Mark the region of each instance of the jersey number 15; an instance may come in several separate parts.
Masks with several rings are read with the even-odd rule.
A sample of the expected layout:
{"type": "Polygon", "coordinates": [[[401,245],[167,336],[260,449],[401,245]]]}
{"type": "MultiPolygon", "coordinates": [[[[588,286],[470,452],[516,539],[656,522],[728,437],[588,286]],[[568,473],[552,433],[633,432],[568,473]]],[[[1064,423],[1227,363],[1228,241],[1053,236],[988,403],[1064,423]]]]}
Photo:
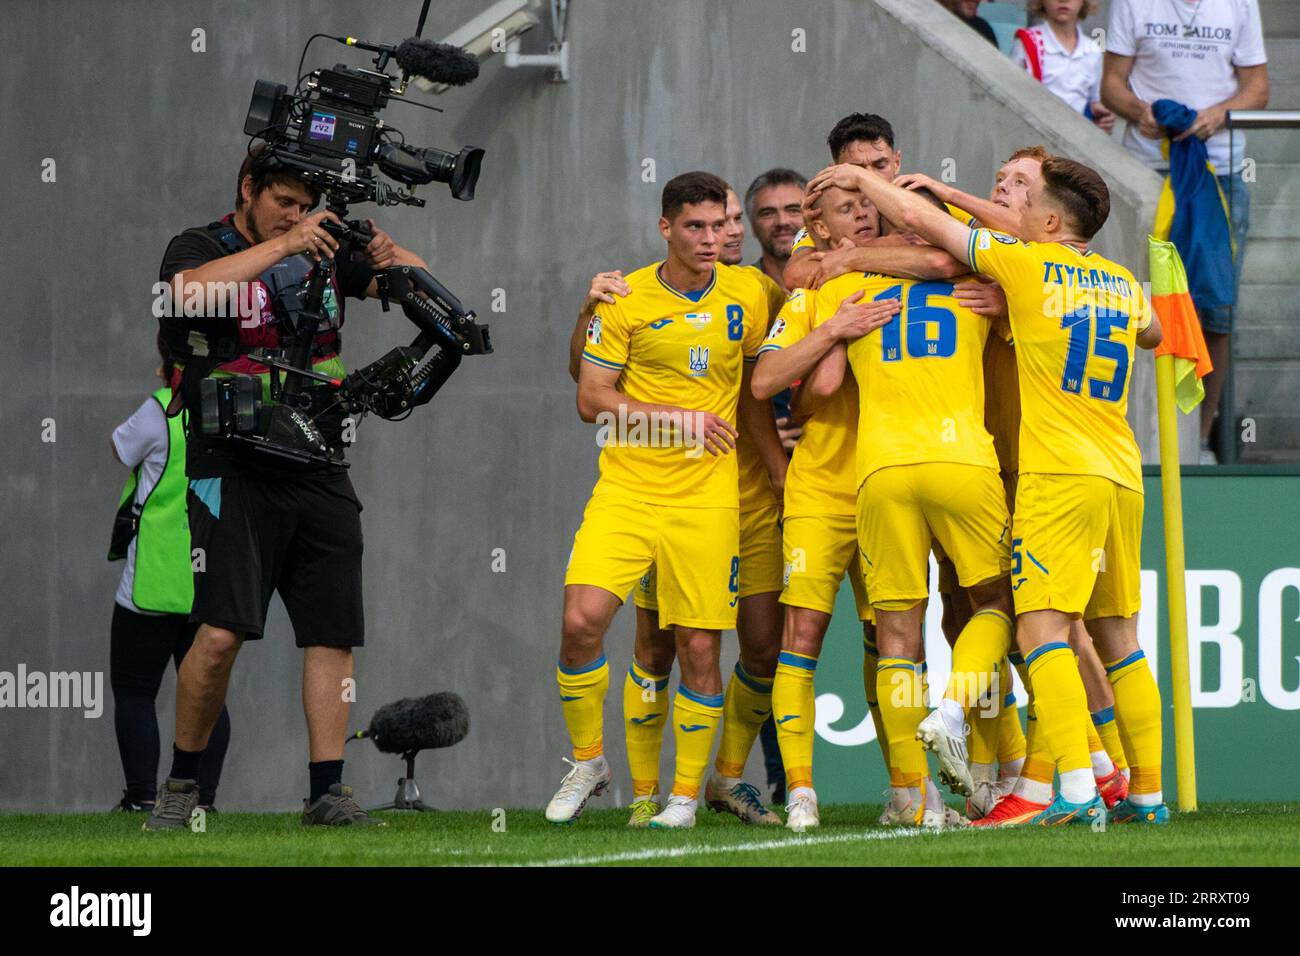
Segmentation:
{"type": "Polygon", "coordinates": [[[1094,377],[1087,378],[1090,397],[1116,403],[1124,394],[1129,365],[1129,350],[1123,342],[1109,340],[1113,329],[1127,330],[1130,315],[1116,309],[1097,310],[1090,304],[1062,317],[1061,329],[1069,329],[1069,341],[1061,387],[1064,391],[1077,394],[1081,393],[1088,362],[1090,341],[1093,356],[1114,361],[1114,372],[1109,379],[1094,377]],[[1096,334],[1094,340],[1090,330],[1095,320],[1096,334]]]}

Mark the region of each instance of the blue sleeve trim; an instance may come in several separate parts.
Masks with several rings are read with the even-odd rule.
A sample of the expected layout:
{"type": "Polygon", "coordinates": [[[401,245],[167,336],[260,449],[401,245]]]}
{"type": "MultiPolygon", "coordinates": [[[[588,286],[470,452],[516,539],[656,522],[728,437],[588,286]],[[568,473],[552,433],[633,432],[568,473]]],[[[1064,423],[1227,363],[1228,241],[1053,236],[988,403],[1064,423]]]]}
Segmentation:
{"type": "Polygon", "coordinates": [[[617,363],[595,356],[588,351],[584,350],[582,354],[583,359],[596,365],[608,369],[621,371],[624,367],[624,364],[617,363]]]}

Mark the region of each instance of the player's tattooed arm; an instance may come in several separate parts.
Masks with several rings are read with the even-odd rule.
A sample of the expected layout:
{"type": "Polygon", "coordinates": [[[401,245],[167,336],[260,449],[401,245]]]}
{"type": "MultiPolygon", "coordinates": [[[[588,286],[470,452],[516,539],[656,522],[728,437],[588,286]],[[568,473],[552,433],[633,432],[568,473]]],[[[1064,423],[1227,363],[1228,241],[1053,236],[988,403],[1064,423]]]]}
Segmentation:
{"type": "Polygon", "coordinates": [[[915,193],[886,182],[854,165],[842,164],[825,168],[809,183],[809,189],[820,191],[832,186],[863,192],[878,209],[881,215],[903,231],[916,233],[927,241],[946,250],[961,262],[969,264],[967,246],[972,229],[915,193]]]}
{"type": "Polygon", "coordinates": [[[781,502],[788,460],[776,428],[772,407],[769,400],[756,398],[752,389],[752,365],[746,364],[743,373],[738,409],[738,423],[740,429],[754,445],[767,471],[770,482],[779,502],[781,502]]]}
{"type": "Polygon", "coordinates": [[[587,328],[598,304],[602,302],[611,304],[615,301],[614,296],[629,296],[631,291],[620,270],[598,273],[591,281],[588,291],[571,336],[569,346],[569,373],[574,382],[578,383],[582,352],[585,344],[587,328]]]}

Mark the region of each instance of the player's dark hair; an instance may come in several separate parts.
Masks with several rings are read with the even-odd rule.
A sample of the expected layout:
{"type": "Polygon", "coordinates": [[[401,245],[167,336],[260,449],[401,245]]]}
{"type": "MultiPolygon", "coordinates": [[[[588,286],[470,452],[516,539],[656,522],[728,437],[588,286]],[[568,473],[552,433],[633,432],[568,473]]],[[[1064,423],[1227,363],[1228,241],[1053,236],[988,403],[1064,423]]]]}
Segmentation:
{"type": "Polygon", "coordinates": [[[753,180],[745,192],[744,203],[746,213],[752,222],[754,218],[754,209],[757,192],[774,186],[787,185],[794,185],[801,189],[805,189],[807,184],[806,177],[793,169],[777,167],[763,172],[753,180]]]}
{"type": "Polygon", "coordinates": [[[852,113],[840,120],[831,131],[827,141],[833,160],[838,162],[843,149],[851,143],[859,141],[872,142],[883,139],[892,151],[894,147],[894,132],[890,123],[882,117],[875,114],[852,113]]]}
{"type": "Polygon", "coordinates": [[[1107,185],[1099,174],[1088,166],[1062,157],[1053,156],[1042,164],[1043,193],[1063,209],[1068,222],[1082,239],[1089,240],[1098,233],[1109,217],[1110,207],[1110,195],[1107,185]]]}
{"type": "Polygon", "coordinates": [[[250,150],[241,164],[236,186],[236,211],[243,208],[242,184],[246,176],[252,176],[251,192],[254,199],[272,185],[296,185],[306,189],[312,197],[312,206],[316,205],[320,198],[320,191],[289,170],[268,165],[262,158],[268,144],[259,143],[250,150]]]}
{"type": "Polygon", "coordinates": [[[686,204],[697,204],[707,202],[716,202],[725,208],[729,187],[725,181],[713,174],[701,171],[694,171],[679,175],[666,183],[662,192],[661,209],[663,217],[672,221],[686,204]]]}

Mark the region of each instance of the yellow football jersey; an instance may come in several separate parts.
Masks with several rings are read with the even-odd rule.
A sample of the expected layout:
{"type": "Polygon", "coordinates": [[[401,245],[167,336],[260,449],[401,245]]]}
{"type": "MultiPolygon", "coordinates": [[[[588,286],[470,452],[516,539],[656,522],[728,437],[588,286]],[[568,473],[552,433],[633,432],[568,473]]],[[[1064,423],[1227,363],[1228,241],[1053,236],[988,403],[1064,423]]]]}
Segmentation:
{"type": "Polygon", "coordinates": [[[1126,417],[1129,382],[1137,333],[1150,325],[1151,308],[1131,271],[1090,251],[1082,252],[1062,243],[1026,243],[991,229],[973,230],[967,252],[974,268],[999,282],[1007,297],[1018,368],[1022,415],[1019,439],[1019,473],[1097,475],[1142,492],[1140,452],[1126,417]]]}
{"type": "Polygon", "coordinates": [[[990,323],[960,304],[948,282],[923,282],[868,273],[853,273],[831,280],[818,292],[817,313],[832,314],[843,299],[857,291],[863,291],[863,302],[899,298],[903,308],[885,326],[848,344],[848,357],[860,395],[855,477],[858,486],[877,469],[898,465],[946,462],[998,468],[992,439],[984,425],[983,355],[990,323]]]}
{"type": "MultiPolygon", "coordinates": [[[[659,277],[660,261],[626,276],[632,294],[599,306],[589,322],[583,359],[600,367],[620,371],[619,388],[630,400],[716,414],[736,425],[743,362],[755,360],[767,326],[767,301],[757,281],[739,270],[719,264],[709,285],[690,296],[671,288],[659,277]]],[[[679,421],[645,422],[622,414],[617,420],[600,421],[600,476],[594,493],[616,491],[643,502],[688,507],[738,507],[738,472],[735,453],[714,456],[692,440],[684,440],[679,421]]]]}
{"type": "MultiPolygon", "coordinates": [[[[753,441],[745,432],[741,431],[737,441],[736,451],[739,476],[740,509],[744,513],[750,513],[766,507],[776,499],[766,468],[753,441]]],[[[771,326],[784,303],[786,296],[781,286],[758,267],[751,265],[733,267],[745,275],[754,277],[761,286],[766,297],[768,310],[764,318],[764,335],[771,326]]]]}
{"type": "MultiPolygon", "coordinates": [[[[853,378],[846,375],[844,385],[805,423],[803,434],[796,445],[787,471],[785,487],[785,517],[824,515],[850,516],[856,514],[856,489],[854,453],[858,416],[858,391],[853,378]]],[[[816,309],[816,292],[797,288],[788,298],[759,353],[790,347],[835,314],[835,306],[825,313],[816,309]]]]}
{"type": "Polygon", "coordinates": [[[966,225],[973,227],[977,225],[976,217],[960,207],[946,202],[944,205],[951,216],[966,225]]]}

